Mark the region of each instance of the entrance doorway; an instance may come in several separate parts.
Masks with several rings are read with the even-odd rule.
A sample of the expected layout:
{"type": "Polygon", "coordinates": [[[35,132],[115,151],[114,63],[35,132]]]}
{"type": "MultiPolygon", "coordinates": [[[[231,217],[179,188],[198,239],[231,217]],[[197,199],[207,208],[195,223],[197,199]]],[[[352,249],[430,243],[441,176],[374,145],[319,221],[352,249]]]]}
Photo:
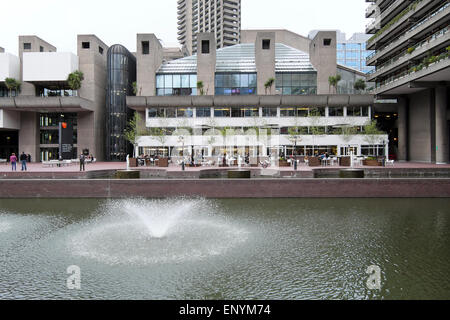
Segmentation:
{"type": "Polygon", "coordinates": [[[18,131],[0,131],[0,159],[7,159],[9,162],[9,158],[13,152],[14,153],[18,156],[18,131]]]}

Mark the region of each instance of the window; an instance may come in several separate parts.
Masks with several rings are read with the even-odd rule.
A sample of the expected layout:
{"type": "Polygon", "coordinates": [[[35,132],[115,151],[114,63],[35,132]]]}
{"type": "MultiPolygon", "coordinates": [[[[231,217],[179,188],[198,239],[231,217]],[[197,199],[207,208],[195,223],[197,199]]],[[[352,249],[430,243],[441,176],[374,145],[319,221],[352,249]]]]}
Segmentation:
{"type": "Polygon", "coordinates": [[[82,49],[90,49],[90,42],[82,42],[82,49]]]}
{"type": "Polygon", "coordinates": [[[157,96],[183,96],[196,95],[197,91],[196,85],[197,83],[197,75],[189,74],[156,74],[156,92],[157,96]]]}
{"type": "Polygon", "coordinates": [[[215,95],[252,95],[256,94],[256,74],[240,73],[230,74],[232,73],[222,73],[224,74],[217,73],[215,77],[215,95]]]}
{"type": "Polygon", "coordinates": [[[265,50],[270,50],[270,39],[263,39],[262,42],[262,49],[265,50]]]}
{"type": "Polygon", "coordinates": [[[40,52],[44,52],[44,47],[40,46],[40,52]]]}
{"type": "Polygon", "coordinates": [[[31,50],[31,43],[24,43],[24,44],[23,47],[24,45],[24,50],[31,50]]]}
{"type": "Polygon", "coordinates": [[[103,55],[104,49],[103,48],[99,46],[99,53],[103,55]]]}
{"type": "Polygon", "coordinates": [[[231,115],[231,109],[229,108],[214,108],[214,117],[230,117],[231,115]]]}
{"type": "Polygon", "coordinates": [[[276,84],[275,84],[277,92],[283,95],[297,95],[316,94],[317,90],[317,73],[313,72],[309,72],[307,73],[276,73],[276,84]]]}
{"type": "Polygon", "coordinates": [[[201,118],[206,118],[211,117],[211,108],[196,108],[196,117],[201,118]]]}
{"type": "Polygon", "coordinates": [[[309,108],[307,107],[300,107],[302,108],[298,108],[297,111],[298,117],[308,117],[309,112],[309,108]]]}
{"type": "Polygon", "coordinates": [[[210,52],[210,44],[209,40],[202,40],[201,43],[202,47],[201,48],[201,53],[204,54],[209,54],[210,52]]]}
{"type": "Polygon", "coordinates": [[[323,45],[326,46],[330,46],[332,41],[332,39],[326,38],[323,40],[323,45]]]}
{"type": "Polygon", "coordinates": [[[296,109],[296,108],[291,107],[293,108],[281,108],[280,111],[280,116],[283,117],[295,117],[296,109]]]}
{"type": "Polygon", "coordinates": [[[332,117],[342,117],[343,115],[343,107],[329,107],[329,116],[332,117]]]}
{"type": "Polygon", "coordinates": [[[142,54],[144,55],[148,55],[150,52],[149,41],[142,41],[142,54]]]}

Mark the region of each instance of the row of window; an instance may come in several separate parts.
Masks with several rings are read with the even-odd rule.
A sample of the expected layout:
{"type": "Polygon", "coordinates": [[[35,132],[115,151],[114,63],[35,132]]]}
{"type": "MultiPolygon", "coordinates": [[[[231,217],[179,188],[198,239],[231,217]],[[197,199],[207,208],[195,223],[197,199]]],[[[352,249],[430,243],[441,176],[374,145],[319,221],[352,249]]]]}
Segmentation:
{"type": "MultiPolygon", "coordinates": [[[[214,117],[231,117],[235,118],[250,117],[260,117],[260,111],[258,107],[246,107],[240,108],[220,107],[212,108],[206,107],[204,108],[152,108],[148,109],[148,118],[193,118],[195,112],[195,116],[199,118],[209,118],[213,112],[214,117]]],[[[347,116],[352,117],[369,117],[369,107],[361,107],[350,106],[346,107],[289,107],[284,107],[280,108],[280,117],[310,117],[312,116],[325,117],[327,108],[329,117],[344,117],[346,111],[347,116]]],[[[278,107],[264,107],[260,109],[262,117],[278,117],[278,107]]]]}

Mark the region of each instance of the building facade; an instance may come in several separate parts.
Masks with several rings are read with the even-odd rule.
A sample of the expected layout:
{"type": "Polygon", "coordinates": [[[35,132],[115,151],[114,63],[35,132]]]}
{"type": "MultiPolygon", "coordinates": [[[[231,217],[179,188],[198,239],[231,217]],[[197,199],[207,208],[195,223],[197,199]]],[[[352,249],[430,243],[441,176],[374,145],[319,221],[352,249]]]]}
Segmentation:
{"type": "Polygon", "coordinates": [[[181,45],[191,54],[195,54],[198,50],[198,44],[197,35],[200,33],[209,32],[214,33],[216,49],[234,45],[240,43],[241,19],[241,0],[178,0],[177,4],[178,24],[178,39],[181,45]]]}
{"type": "Polygon", "coordinates": [[[400,160],[407,160],[440,163],[449,163],[449,104],[448,100],[450,79],[450,34],[449,30],[450,16],[450,2],[445,0],[437,1],[428,0],[402,1],[379,0],[372,1],[365,15],[372,20],[367,26],[367,33],[373,34],[367,42],[367,49],[375,51],[367,59],[367,65],[375,66],[375,70],[368,74],[367,80],[376,83],[374,91],[378,99],[398,99],[399,107],[395,109],[379,109],[380,116],[390,117],[395,116],[394,128],[398,133],[398,154],[400,160]]]}
{"type": "MultiPolygon", "coordinates": [[[[364,73],[372,71],[375,67],[366,65],[366,58],[373,53],[373,50],[367,50],[366,45],[367,40],[372,36],[370,34],[360,33],[354,33],[348,40],[346,34],[336,29],[337,35],[337,63],[346,66],[350,68],[358,70],[364,73]]],[[[309,38],[314,38],[318,31],[319,30],[314,30],[309,33],[309,38]]]]}
{"type": "MultiPolygon", "coordinates": [[[[137,70],[138,86],[144,86],[141,95],[127,97],[128,107],[140,112],[148,129],[148,134],[139,139],[137,152],[141,154],[169,156],[176,158],[188,154],[194,158],[207,156],[213,158],[225,155],[232,156],[248,154],[254,159],[275,154],[287,156],[292,155],[313,155],[325,152],[337,155],[350,154],[380,156],[388,154],[388,135],[379,135],[370,140],[365,134],[359,134],[372,119],[374,100],[372,95],[354,94],[353,85],[356,78],[364,78],[364,73],[336,64],[336,32],[319,32],[314,39],[299,38],[289,35],[278,40],[277,35],[284,32],[260,31],[248,33],[246,43],[220,49],[216,49],[214,33],[202,33],[198,35],[199,51],[196,55],[160,64],[157,69],[152,63],[160,60],[157,45],[154,50],[137,52],[137,70]],[[328,78],[337,74],[348,75],[338,88],[330,88],[328,78]],[[306,52],[290,46],[283,42],[305,48],[306,52]],[[274,83],[268,85],[270,78],[274,83]]],[[[151,40],[155,35],[138,35],[138,48],[144,47],[139,42],[151,40]]]]}
{"type": "Polygon", "coordinates": [[[0,144],[0,157],[7,160],[12,152],[30,154],[33,161],[45,161],[60,158],[59,124],[64,121],[73,131],[71,157],[76,158],[83,150],[99,159],[104,159],[105,141],[105,106],[107,73],[106,58],[108,47],[94,35],[79,35],[77,39],[78,50],[77,55],[65,52],[58,52],[54,46],[35,36],[19,36],[19,57],[4,52],[0,53],[0,144]],[[84,75],[81,88],[77,90],[72,90],[68,82],[68,74],[80,70],[84,75]],[[21,82],[21,88],[17,90],[7,90],[5,78],[12,78],[21,82]]]}

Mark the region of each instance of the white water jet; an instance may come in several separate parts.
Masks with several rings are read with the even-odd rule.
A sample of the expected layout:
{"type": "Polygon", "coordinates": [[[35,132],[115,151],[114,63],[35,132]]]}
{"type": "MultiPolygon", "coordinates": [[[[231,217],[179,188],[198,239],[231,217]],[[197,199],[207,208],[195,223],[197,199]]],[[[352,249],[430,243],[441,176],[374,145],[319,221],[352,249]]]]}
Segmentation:
{"type": "Polygon", "coordinates": [[[113,265],[120,264],[133,264],[178,263],[197,260],[225,254],[231,248],[247,240],[248,232],[243,228],[234,224],[219,214],[211,201],[199,199],[177,199],[155,200],[132,199],[112,201],[103,208],[103,215],[85,224],[80,224],[78,229],[69,240],[70,251],[75,255],[97,260],[101,262],[113,265]]]}

